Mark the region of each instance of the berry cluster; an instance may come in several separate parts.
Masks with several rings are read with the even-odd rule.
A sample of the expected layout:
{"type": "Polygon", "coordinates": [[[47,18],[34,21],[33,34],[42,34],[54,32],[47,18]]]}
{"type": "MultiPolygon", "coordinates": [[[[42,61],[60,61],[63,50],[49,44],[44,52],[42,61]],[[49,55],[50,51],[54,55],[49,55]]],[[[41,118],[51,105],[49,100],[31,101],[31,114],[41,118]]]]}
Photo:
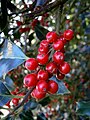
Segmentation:
{"type": "Polygon", "coordinates": [[[54,75],[56,75],[56,76],[59,80],[64,78],[65,74],[69,73],[70,71],[70,65],[66,62],[63,60],[65,59],[64,52],[64,45],[73,38],[74,34],[74,32],[70,29],[67,30],[66,29],[62,35],[58,35],[57,33],[53,31],[46,34],[46,40],[42,40],[38,49],[38,54],[36,59],[34,58],[30,58],[26,61],[25,66],[28,70],[32,71],[33,72],[29,74],[24,77],[24,85],[28,88],[30,88],[35,87],[31,94],[32,96],[33,97],[37,99],[41,99],[45,97],[46,93],[53,94],[55,94],[58,90],[58,84],[54,81],[49,79],[54,75]],[[53,50],[53,56],[51,53],[53,50]]]}

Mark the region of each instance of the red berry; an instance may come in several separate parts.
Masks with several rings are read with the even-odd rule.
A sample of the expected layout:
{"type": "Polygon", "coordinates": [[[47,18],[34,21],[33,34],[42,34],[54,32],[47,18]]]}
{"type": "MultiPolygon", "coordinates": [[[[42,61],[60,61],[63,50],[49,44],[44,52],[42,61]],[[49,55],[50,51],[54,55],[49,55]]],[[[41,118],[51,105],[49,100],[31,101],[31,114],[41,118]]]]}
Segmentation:
{"type": "Polygon", "coordinates": [[[49,45],[48,41],[46,40],[42,40],[40,43],[40,47],[48,47],[49,45]]]}
{"type": "Polygon", "coordinates": [[[59,68],[59,69],[62,74],[66,74],[70,72],[70,66],[67,62],[63,62],[62,66],[61,64],[59,68]]]}
{"type": "Polygon", "coordinates": [[[60,52],[65,53],[65,49],[63,47],[60,51],[60,52]]]}
{"type": "Polygon", "coordinates": [[[30,27],[26,27],[25,30],[25,32],[29,32],[30,31],[30,27]]]}
{"type": "Polygon", "coordinates": [[[18,98],[14,98],[13,97],[12,102],[16,107],[18,105],[19,101],[19,99],[18,98]]]}
{"type": "Polygon", "coordinates": [[[74,34],[73,30],[69,29],[67,30],[65,30],[64,33],[64,38],[67,40],[71,40],[73,38],[74,34]]]}
{"type": "Polygon", "coordinates": [[[20,21],[16,21],[17,25],[20,26],[22,25],[22,22],[20,21]]]}
{"type": "Polygon", "coordinates": [[[40,99],[44,98],[46,95],[46,93],[39,92],[38,89],[34,89],[31,94],[32,96],[33,97],[39,100],[40,99]]]}
{"type": "Polygon", "coordinates": [[[11,91],[12,96],[13,95],[16,95],[17,94],[16,91],[11,91]]]}
{"type": "Polygon", "coordinates": [[[49,58],[48,54],[38,54],[37,57],[38,64],[39,62],[42,66],[43,65],[47,63],[49,58]]]}
{"type": "Polygon", "coordinates": [[[36,74],[32,73],[33,74],[29,74],[24,77],[24,85],[27,87],[31,87],[29,88],[36,86],[37,82],[36,74]]]}
{"type": "Polygon", "coordinates": [[[48,71],[48,73],[52,74],[56,74],[57,70],[57,67],[55,63],[53,62],[49,62],[46,66],[46,71],[48,71]]]}
{"type": "Polygon", "coordinates": [[[40,80],[46,80],[44,81],[48,80],[49,76],[47,71],[43,70],[40,70],[37,74],[37,79],[40,80]]]}
{"type": "Polygon", "coordinates": [[[47,92],[49,88],[49,84],[45,81],[44,80],[40,80],[37,84],[36,86],[36,90],[37,88],[39,92],[46,93],[47,92]]]}
{"type": "Polygon", "coordinates": [[[53,55],[53,61],[58,64],[62,64],[64,60],[64,54],[62,52],[58,51],[56,51],[53,55]]]}
{"type": "Polygon", "coordinates": [[[38,53],[44,54],[48,53],[49,50],[48,47],[47,47],[42,46],[38,48],[38,53]]]}
{"type": "Polygon", "coordinates": [[[51,94],[55,94],[58,90],[58,85],[55,81],[51,80],[50,80],[48,84],[49,84],[49,88],[48,92],[51,94]]]}
{"type": "Polygon", "coordinates": [[[56,32],[52,31],[50,33],[49,31],[46,35],[46,38],[49,43],[55,42],[58,38],[58,36],[56,32]]]}
{"type": "Polygon", "coordinates": [[[60,50],[65,47],[64,46],[64,45],[62,41],[60,40],[58,40],[54,42],[53,45],[54,50],[60,50]]]}
{"type": "Polygon", "coordinates": [[[38,21],[37,19],[34,19],[31,24],[32,28],[33,29],[34,29],[38,21]]]}
{"type": "Polygon", "coordinates": [[[58,71],[56,75],[56,78],[59,80],[61,80],[66,76],[58,71]]]}
{"type": "Polygon", "coordinates": [[[26,61],[25,66],[28,70],[34,70],[38,67],[38,63],[36,59],[34,58],[30,58],[26,61]]]}
{"type": "Polygon", "coordinates": [[[62,44],[66,44],[67,40],[65,39],[63,35],[62,34],[59,38],[59,40],[60,40],[64,43],[62,44]]]}
{"type": "Polygon", "coordinates": [[[64,81],[64,85],[68,88],[69,88],[69,84],[65,82],[64,81]]]}
{"type": "Polygon", "coordinates": [[[9,100],[6,104],[6,107],[7,105],[10,109],[10,102],[9,100]]]}

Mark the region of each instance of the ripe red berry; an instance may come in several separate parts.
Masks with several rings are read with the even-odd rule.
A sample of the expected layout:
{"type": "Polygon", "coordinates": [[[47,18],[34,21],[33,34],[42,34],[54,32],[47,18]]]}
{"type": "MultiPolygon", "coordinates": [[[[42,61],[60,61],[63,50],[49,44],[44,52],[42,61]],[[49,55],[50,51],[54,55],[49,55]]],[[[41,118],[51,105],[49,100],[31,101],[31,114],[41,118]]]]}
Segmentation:
{"type": "Polygon", "coordinates": [[[36,86],[37,82],[37,79],[36,74],[32,73],[33,74],[29,74],[24,77],[24,85],[27,87],[31,87],[29,88],[36,86]]]}
{"type": "Polygon", "coordinates": [[[14,98],[13,97],[12,102],[16,107],[18,105],[19,101],[19,99],[18,98],[14,98]]]}
{"type": "Polygon", "coordinates": [[[58,90],[58,85],[55,81],[51,80],[47,83],[49,84],[49,88],[48,92],[51,94],[55,94],[58,90]]]}
{"type": "Polygon", "coordinates": [[[33,29],[34,29],[38,21],[37,19],[34,19],[31,24],[32,28],[33,29]]]}
{"type": "Polygon", "coordinates": [[[62,74],[66,74],[70,72],[70,67],[69,63],[65,62],[64,61],[62,65],[60,65],[59,69],[62,74]]]}
{"type": "Polygon", "coordinates": [[[71,40],[73,38],[74,34],[73,30],[69,29],[67,30],[65,30],[64,33],[64,38],[67,40],[71,40]]]}
{"type": "Polygon", "coordinates": [[[56,78],[59,80],[61,80],[66,76],[58,71],[56,75],[56,78]]]}
{"type": "Polygon", "coordinates": [[[39,92],[38,89],[34,89],[31,94],[32,96],[33,97],[39,100],[40,99],[44,98],[46,95],[46,93],[39,92]]]}
{"type": "Polygon", "coordinates": [[[34,70],[38,67],[38,63],[36,59],[34,58],[29,58],[25,63],[25,67],[29,70],[34,70]]]}
{"type": "Polygon", "coordinates": [[[67,41],[62,34],[59,38],[59,41],[60,39],[63,43],[65,45],[67,41]]]}
{"type": "Polygon", "coordinates": [[[64,81],[64,85],[67,87],[65,88],[69,88],[69,84],[65,82],[64,81]]]}
{"type": "Polygon", "coordinates": [[[48,71],[48,73],[52,74],[56,74],[57,70],[57,67],[55,63],[53,62],[49,62],[46,66],[46,71],[48,71]]]}
{"type": "Polygon", "coordinates": [[[48,62],[49,57],[48,54],[38,54],[37,56],[37,60],[39,64],[44,65],[48,62]]]}
{"type": "Polygon", "coordinates": [[[42,40],[40,43],[40,47],[48,47],[49,45],[48,41],[46,40],[42,40]]]}
{"type": "Polygon", "coordinates": [[[43,54],[49,53],[47,52],[49,51],[48,47],[42,46],[38,48],[38,53],[43,54]]]}
{"type": "Polygon", "coordinates": [[[53,61],[58,64],[62,64],[64,60],[64,54],[62,52],[58,51],[56,51],[53,55],[53,61]]]}
{"type": "Polygon", "coordinates": [[[49,43],[55,42],[58,38],[58,36],[56,32],[52,31],[50,33],[49,31],[46,35],[46,38],[49,43]]]}
{"type": "Polygon", "coordinates": [[[6,107],[7,105],[10,109],[10,102],[9,100],[6,104],[6,107]]]}
{"type": "Polygon", "coordinates": [[[23,24],[21,21],[16,21],[17,25],[20,26],[23,24]]]}
{"type": "Polygon", "coordinates": [[[60,49],[64,48],[64,43],[60,40],[58,40],[54,42],[53,45],[54,50],[62,50],[60,49]]]}
{"type": "Polygon", "coordinates": [[[49,76],[47,71],[43,70],[40,70],[37,74],[37,79],[40,80],[46,80],[44,81],[48,80],[49,76]]]}
{"type": "Polygon", "coordinates": [[[46,93],[48,91],[49,87],[49,85],[46,81],[42,80],[38,82],[36,86],[36,90],[37,88],[39,92],[46,93]]]}

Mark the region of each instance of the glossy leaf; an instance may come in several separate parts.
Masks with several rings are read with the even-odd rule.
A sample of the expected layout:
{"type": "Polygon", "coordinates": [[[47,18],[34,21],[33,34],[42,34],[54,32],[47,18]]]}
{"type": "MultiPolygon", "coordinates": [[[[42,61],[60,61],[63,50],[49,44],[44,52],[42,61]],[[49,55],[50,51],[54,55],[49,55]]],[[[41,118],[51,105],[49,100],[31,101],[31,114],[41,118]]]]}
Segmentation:
{"type": "Polygon", "coordinates": [[[77,103],[77,108],[76,112],[81,115],[85,115],[90,116],[90,101],[81,101],[77,103]]]}
{"type": "Polygon", "coordinates": [[[39,100],[39,104],[42,104],[40,105],[45,106],[51,102],[51,100],[49,96],[45,98],[40,101],[39,100]]]}
{"type": "Polygon", "coordinates": [[[38,24],[35,26],[35,31],[36,35],[39,40],[43,40],[46,39],[46,35],[49,31],[43,27],[38,24]]]}
{"type": "Polygon", "coordinates": [[[0,81],[0,106],[2,106],[6,104],[9,100],[10,100],[12,99],[6,96],[1,96],[4,95],[10,95],[10,92],[9,91],[2,81],[0,81]]]}
{"type": "Polygon", "coordinates": [[[2,47],[0,47],[0,77],[2,77],[2,75],[7,73],[11,70],[15,68],[24,62],[27,58],[23,52],[22,52],[20,48],[10,41],[6,39],[2,47]]]}
{"type": "Polygon", "coordinates": [[[39,113],[37,117],[37,120],[48,120],[43,113],[39,113]]]}
{"type": "Polygon", "coordinates": [[[32,110],[27,110],[29,111],[23,111],[19,114],[20,120],[35,120],[33,119],[33,115],[31,111],[32,110]]]}
{"type": "Polygon", "coordinates": [[[32,110],[36,108],[38,104],[35,100],[29,100],[24,106],[24,111],[28,111],[28,110],[32,109],[32,110]]]}
{"type": "Polygon", "coordinates": [[[36,6],[41,6],[45,4],[47,0],[37,0],[36,6]]]}
{"type": "Polygon", "coordinates": [[[5,77],[5,82],[4,82],[6,86],[7,86],[9,90],[11,90],[15,89],[15,85],[12,79],[8,76],[5,77]]]}
{"type": "Polygon", "coordinates": [[[54,76],[49,79],[53,80],[58,83],[58,88],[59,86],[57,93],[57,95],[62,95],[70,93],[69,91],[64,84],[63,81],[58,80],[55,76],[54,76]]]}

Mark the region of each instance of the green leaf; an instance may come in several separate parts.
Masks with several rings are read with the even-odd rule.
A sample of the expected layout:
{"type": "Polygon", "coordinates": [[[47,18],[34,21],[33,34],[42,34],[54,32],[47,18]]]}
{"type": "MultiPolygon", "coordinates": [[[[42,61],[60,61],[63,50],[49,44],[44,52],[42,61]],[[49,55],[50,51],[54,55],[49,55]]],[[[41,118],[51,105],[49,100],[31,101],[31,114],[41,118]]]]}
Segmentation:
{"type": "Polygon", "coordinates": [[[46,39],[46,35],[49,31],[43,27],[38,24],[35,26],[35,31],[36,35],[39,40],[43,40],[46,39]]]}
{"type": "Polygon", "coordinates": [[[29,100],[24,106],[24,111],[27,111],[31,109],[32,110],[36,108],[38,104],[35,100],[29,100]]]}
{"type": "Polygon", "coordinates": [[[7,23],[7,1],[6,0],[2,0],[1,3],[1,8],[2,16],[2,20],[0,24],[2,31],[4,29],[7,23]]]}
{"type": "Polygon", "coordinates": [[[77,109],[76,110],[77,114],[90,116],[90,101],[81,101],[77,103],[77,109]]]}
{"type": "Polygon", "coordinates": [[[27,58],[23,52],[22,52],[20,48],[10,41],[6,39],[2,47],[0,47],[0,77],[2,77],[2,75],[7,73],[18,66],[24,62],[27,58]]]}
{"type": "Polygon", "coordinates": [[[49,96],[45,98],[40,101],[39,100],[39,104],[42,104],[40,105],[45,106],[51,102],[51,100],[49,96]]]}
{"type": "Polygon", "coordinates": [[[48,120],[43,113],[39,113],[37,116],[37,120],[48,120]]]}
{"type": "Polygon", "coordinates": [[[56,83],[57,81],[58,87],[57,95],[60,95],[69,94],[70,92],[66,87],[63,82],[63,81],[58,80],[55,76],[54,76],[50,78],[50,80],[54,80],[56,83]]]}
{"type": "Polygon", "coordinates": [[[14,90],[15,89],[15,85],[12,79],[8,76],[5,77],[5,82],[4,82],[6,86],[7,86],[9,90],[14,90]]]}
{"type": "Polygon", "coordinates": [[[6,104],[7,102],[11,100],[12,99],[6,96],[1,96],[4,95],[10,95],[10,93],[6,86],[5,85],[1,80],[0,83],[0,106],[2,106],[6,104]]]}
{"type": "Polygon", "coordinates": [[[31,110],[25,111],[24,110],[19,114],[20,120],[34,120],[33,117],[33,112],[32,114],[31,110]]]}
{"type": "Polygon", "coordinates": [[[46,0],[37,0],[36,7],[38,6],[42,6],[48,1],[46,0]]]}

